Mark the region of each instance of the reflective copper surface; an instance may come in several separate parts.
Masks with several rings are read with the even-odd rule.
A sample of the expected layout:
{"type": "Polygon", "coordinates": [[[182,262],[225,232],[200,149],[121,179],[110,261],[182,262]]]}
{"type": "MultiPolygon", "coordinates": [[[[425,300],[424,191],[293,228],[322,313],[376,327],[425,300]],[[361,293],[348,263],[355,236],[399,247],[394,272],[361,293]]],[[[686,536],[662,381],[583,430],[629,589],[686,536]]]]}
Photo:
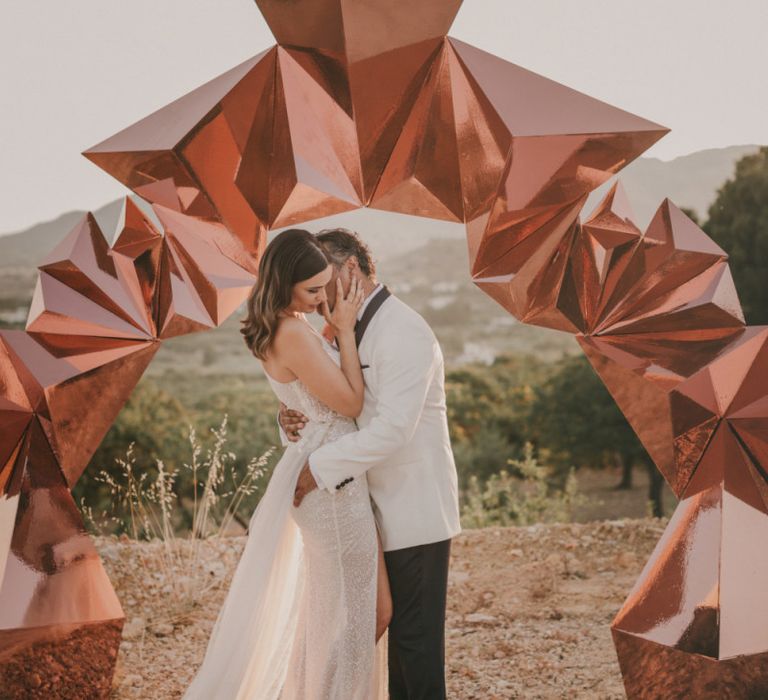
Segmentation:
{"type": "Polygon", "coordinates": [[[653,699],[690,698],[697,700],[709,700],[740,699],[759,700],[768,696],[768,677],[764,669],[768,661],[768,653],[718,660],[706,656],[683,652],[671,647],[642,639],[614,629],[613,636],[628,697],[653,699]]]}
{"type": "Polygon", "coordinates": [[[41,264],[26,331],[0,331],[0,601],[0,684],[2,697],[108,697],[124,615],[69,491],[82,472],[164,338],[219,326],[244,301],[255,280],[257,258],[220,223],[194,218],[157,203],[152,208],[158,227],[128,198],[111,247],[91,213],[85,216],[41,264]]]}
{"type": "MultiPolygon", "coordinates": [[[[3,554],[0,617],[0,691],[3,698],[108,697],[124,617],[122,609],[83,524],[39,419],[33,416],[16,459],[11,467],[17,510],[9,548],[3,554]]],[[[9,492],[0,497],[0,516],[8,502],[9,492]]]]}
{"type": "Polygon", "coordinates": [[[763,552],[768,510],[768,329],[746,327],[724,251],[668,199],[644,232],[635,224],[626,196],[618,182],[585,221],[581,211],[588,196],[669,130],[446,36],[462,0],[256,0],[278,43],[88,150],[83,154],[151,204],[151,214],[127,198],[118,231],[108,240],[90,214],[42,262],[26,331],[0,332],[0,569],[3,600],[0,631],[0,674],[8,697],[107,694],[123,616],[68,493],[163,339],[216,327],[239,306],[252,286],[268,230],[364,206],[465,223],[473,282],[521,321],[573,333],[680,501],[667,531],[611,627],[628,695],[634,697],[763,697],[767,694],[768,566],[763,552]],[[71,660],[85,653],[92,659],[93,676],[71,660]],[[50,672],[42,661],[53,658],[70,673],[50,672]]]}
{"type": "MultiPolygon", "coordinates": [[[[684,651],[720,660],[768,653],[768,606],[764,593],[768,584],[768,561],[763,553],[768,532],[768,484],[766,480],[765,441],[768,424],[768,327],[749,327],[714,359],[676,386],[672,398],[674,424],[680,426],[680,439],[688,449],[685,473],[692,472],[671,522],[625,604],[613,622],[613,630],[631,635],[623,637],[623,646],[632,646],[634,636],[684,651]]],[[[758,674],[755,688],[768,688],[768,673],[758,674]]]]}
{"type": "Polygon", "coordinates": [[[62,624],[0,632],[0,686],[3,690],[2,697],[8,700],[48,700],[52,698],[88,698],[98,699],[112,697],[112,680],[120,643],[123,620],[108,620],[94,623],[62,624]]]}

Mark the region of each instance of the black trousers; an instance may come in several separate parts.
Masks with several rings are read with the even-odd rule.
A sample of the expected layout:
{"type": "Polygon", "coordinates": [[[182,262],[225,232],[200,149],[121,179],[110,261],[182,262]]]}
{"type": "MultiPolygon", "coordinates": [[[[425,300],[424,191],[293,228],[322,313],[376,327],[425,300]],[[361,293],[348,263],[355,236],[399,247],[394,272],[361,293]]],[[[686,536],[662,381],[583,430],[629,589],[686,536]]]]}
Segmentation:
{"type": "Polygon", "coordinates": [[[393,602],[393,614],[388,631],[389,683],[390,700],[444,700],[446,696],[444,658],[445,637],[444,633],[448,571],[451,539],[444,541],[384,552],[393,602]]]}

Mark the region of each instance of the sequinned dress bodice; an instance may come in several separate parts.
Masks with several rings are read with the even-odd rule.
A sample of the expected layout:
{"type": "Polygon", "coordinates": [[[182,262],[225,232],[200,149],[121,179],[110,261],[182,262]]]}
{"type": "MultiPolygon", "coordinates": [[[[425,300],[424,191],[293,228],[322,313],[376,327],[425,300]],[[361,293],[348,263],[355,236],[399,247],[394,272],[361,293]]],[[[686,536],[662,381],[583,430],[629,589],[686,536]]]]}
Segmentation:
{"type": "MultiPolygon", "coordinates": [[[[310,420],[301,434],[301,439],[298,444],[305,442],[312,443],[312,448],[357,429],[353,419],[346,417],[331,409],[311,393],[306,386],[298,379],[288,382],[279,382],[272,378],[265,370],[266,375],[273,390],[278,399],[290,409],[300,411],[310,420]]],[[[322,347],[338,366],[340,360],[338,351],[322,338],[322,347]]]]}

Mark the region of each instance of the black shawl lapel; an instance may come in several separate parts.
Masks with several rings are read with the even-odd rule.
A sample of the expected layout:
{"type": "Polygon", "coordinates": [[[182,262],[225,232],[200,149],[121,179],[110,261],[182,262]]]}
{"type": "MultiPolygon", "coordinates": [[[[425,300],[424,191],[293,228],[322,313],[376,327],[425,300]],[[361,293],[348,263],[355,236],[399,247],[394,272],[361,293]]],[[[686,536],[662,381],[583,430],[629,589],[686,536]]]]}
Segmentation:
{"type": "Polygon", "coordinates": [[[355,335],[356,345],[359,346],[365,332],[371,320],[383,303],[391,294],[386,286],[383,286],[368,303],[362,316],[355,326],[355,335]]]}

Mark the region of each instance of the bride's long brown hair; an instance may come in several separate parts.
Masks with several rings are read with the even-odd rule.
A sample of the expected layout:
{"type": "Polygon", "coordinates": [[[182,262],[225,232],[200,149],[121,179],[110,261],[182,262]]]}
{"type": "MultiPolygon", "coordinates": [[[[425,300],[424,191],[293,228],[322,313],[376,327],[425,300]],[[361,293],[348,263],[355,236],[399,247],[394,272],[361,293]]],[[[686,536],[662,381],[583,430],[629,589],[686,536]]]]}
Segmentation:
{"type": "Polygon", "coordinates": [[[259,360],[265,360],[274,338],[279,322],[279,313],[290,305],[293,286],[314,276],[326,269],[329,262],[322,248],[311,233],[302,229],[288,229],[275,237],[266,248],[259,264],[257,281],[248,297],[246,318],[240,320],[243,326],[240,330],[249,349],[259,360]]]}

